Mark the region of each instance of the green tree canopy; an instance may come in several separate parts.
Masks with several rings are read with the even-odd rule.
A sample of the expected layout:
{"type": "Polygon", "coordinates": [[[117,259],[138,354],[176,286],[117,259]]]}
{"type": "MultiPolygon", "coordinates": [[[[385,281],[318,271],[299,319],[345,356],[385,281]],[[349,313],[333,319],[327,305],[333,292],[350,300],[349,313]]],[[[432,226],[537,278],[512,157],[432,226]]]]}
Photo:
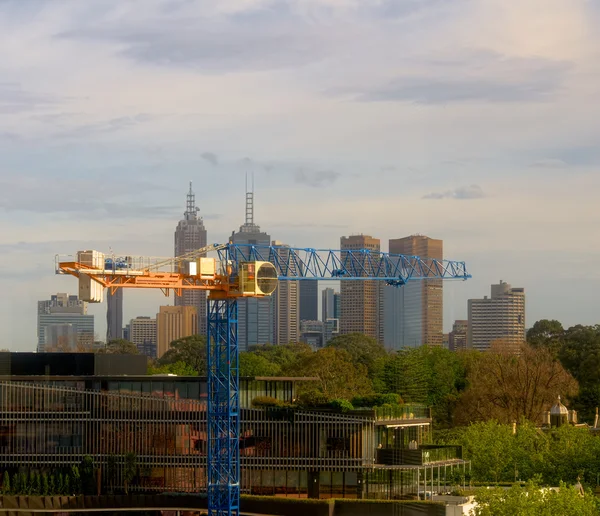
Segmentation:
{"type": "Polygon", "coordinates": [[[164,355],[156,361],[156,366],[160,367],[177,363],[182,362],[188,366],[198,375],[202,376],[206,375],[206,337],[203,335],[194,335],[182,338],[171,342],[170,347],[164,355]]]}
{"type": "Polygon", "coordinates": [[[596,497],[589,491],[582,497],[578,488],[561,483],[558,491],[540,487],[535,481],[529,481],[525,487],[515,485],[508,490],[500,488],[478,490],[476,497],[477,506],[473,510],[473,516],[590,516],[598,514],[599,505],[596,497]]]}
{"type": "Polygon", "coordinates": [[[270,345],[272,344],[252,346],[249,348],[248,352],[256,356],[261,356],[269,362],[277,366],[281,369],[290,369],[297,360],[302,356],[312,353],[311,347],[304,343],[291,343],[286,345],[270,345]]]}
{"type": "Polygon", "coordinates": [[[565,331],[560,321],[543,319],[536,322],[534,324],[527,332],[526,339],[528,344],[533,347],[545,347],[549,349],[554,353],[558,353],[563,341],[565,331]]]}
{"type": "Polygon", "coordinates": [[[276,363],[269,361],[268,358],[261,354],[249,352],[242,352],[239,356],[239,372],[240,376],[269,376],[271,377],[280,375],[281,367],[276,363]]]}
{"type": "Polygon", "coordinates": [[[198,376],[198,372],[191,366],[180,360],[176,362],[163,365],[149,365],[148,370],[148,375],[167,374],[173,374],[179,376],[198,376]]]}
{"type": "Polygon", "coordinates": [[[124,339],[115,339],[107,342],[107,343],[104,349],[100,349],[98,353],[121,354],[139,354],[139,351],[136,345],[129,341],[124,339]]]}
{"type": "Polygon", "coordinates": [[[383,360],[387,357],[387,353],[384,347],[376,340],[368,336],[361,333],[350,333],[335,337],[328,342],[327,346],[347,351],[351,357],[353,363],[362,365],[366,367],[370,378],[374,378],[381,370],[383,365],[383,360]]]}
{"type": "Polygon", "coordinates": [[[283,369],[282,374],[296,376],[318,377],[316,384],[312,382],[304,382],[299,385],[298,392],[301,399],[314,401],[319,400],[328,402],[337,399],[351,399],[356,396],[365,396],[373,393],[372,384],[367,375],[367,368],[362,364],[353,362],[351,355],[345,350],[332,347],[326,347],[313,353],[304,355],[288,369],[283,369]]]}

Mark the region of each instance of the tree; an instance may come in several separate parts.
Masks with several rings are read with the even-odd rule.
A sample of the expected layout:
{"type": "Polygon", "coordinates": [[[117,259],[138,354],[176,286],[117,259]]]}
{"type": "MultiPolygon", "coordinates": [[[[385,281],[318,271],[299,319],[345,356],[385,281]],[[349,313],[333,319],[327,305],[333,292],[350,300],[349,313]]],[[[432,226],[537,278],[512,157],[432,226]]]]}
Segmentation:
{"type": "Polygon", "coordinates": [[[80,473],[79,468],[74,464],[71,468],[71,474],[72,482],[71,488],[75,494],[80,494],[82,491],[82,482],[80,473]]]}
{"type": "Polygon", "coordinates": [[[136,345],[129,341],[124,339],[115,339],[107,342],[105,349],[99,351],[99,353],[118,354],[132,354],[136,355],[140,353],[136,345]]]}
{"type": "Polygon", "coordinates": [[[161,366],[155,365],[157,366],[149,365],[148,368],[148,375],[161,374],[174,374],[178,376],[198,376],[198,372],[191,366],[182,361],[178,361],[170,364],[166,364],[161,366]]]}
{"type": "Polygon", "coordinates": [[[528,344],[533,347],[545,347],[550,349],[554,352],[558,352],[564,336],[564,329],[560,321],[543,319],[536,322],[534,324],[527,332],[526,339],[528,344]]]}
{"type": "Polygon", "coordinates": [[[47,496],[50,494],[49,489],[49,481],[47,473],[44,472],[41,477],[41,495],[43,496],[47,496]]]}
{"type": "Polygon", "coordinates": [[[595,415],[595,407],[600,406],[600,325],[592,326],[577,325],[566,330],[563,337],[563,343],[558,353],[559,359],[564,366],[575,378],[579,382],[580,388],[579,396],[572,398],[574,407],[578,412],[581,420],[592,423],[595,415]]]}
{"type": "Polygon", "coordinates": [[[252,377],[259,376],[277,376],[281,373],[281,368],[278,364],[271,362],[262,354],[247,352],[242,352],[239,356],[239,372],[240,376],[248,376],[252,377]]]}
{"type": "Polygon", "coordinates": [[[137,457],[135,453],[130,452],[125,455],[125,460],[123,472],[123,476],[125,491],[126,494],[129,494],[129,487],[135,478],[137,474],[137,457]]]}
{"type": "Polygon", "coordinates": [[[293,369],[294,364],[302,357],[312,354],[313,352],[308,344],[302,343],[292,343],[284,345],[270,345],[272,344],[251,346],[248,352],[254,355],[265,358],[268,362],[277,366],[282,370],[284,369],[289,370],[293,369]]]}
{"type": "Polygon", "coordinates": [[[94,465],[93,458],[87,454],[83,459],[81,465],[81,477],[82,491],[84,495],[91,495],[95,494],[96,490],[94,474],[94,465]]]}
{"type": "Polygon", "coordinates": [[[376,374],[380,371],[383,364],[383,359],[387,358],[387,353],[383,345],[373,338],[361,333],[351,333],[342,335],[335,337],[328,342],[327,346],[347,351],[351,357],[353,363],[362,365],[366,367],[370,378],[374,378],[376,374]]]}
{"type": "Polygon", "coordinates": [[[461,398],[457,412],[458,419],[465,423],[493,419],[508,423],[519,421],[524,418],[538,423],[544,411],[552,405],[559,393],[567,396],[577,393],[577,383],[573,378],[553,356],[547,348],[532,348],[524,343],[520,348],[520,354],[515,354],[501,347],[492,347],[475,362],[468,374],[467,379],[469,386],[461,398]]]}
{"type": "Polygon", "coordinates": [[[182,338],[171,342],[169,349],[162,357],[158,359],[156,363],[159,367],[179,362],[183,362],[199,375],[206,375],[206,337],[202,335],[194,335],[182,338]]]}
{"type": "Polygon", "coordinates": [[[2,494],[7,495],[11,494],[10,476],[8,472],[9,471],[5,471],[3,475],[2,488],[2,494]]]}
{"type": "Polygon", "coordinates": [[[583,497],[577,488],[561,483],[558,491],[541,488],[537,482],[531,481],[523,488],[516,485],[507,490],[502,488],[489,489],[485,488],[478,490],[475,499],[477,504],[473,511],[473,516],[553,516],[557,515],[566,516],[590,516],[598,514],[598,502],[592,493],[588,491],[583,497]]]}
{"type": "Polygon", "coordinates": [[[298,393],[301,398],[314,400],[329,401],[336,399],[350,399],[356,396],[365,396],[373,393],[372,384],[367,375],[367,371],[365,365],[353,363],[352,358],[347,351],[333,347],[326,347],[314,353],[303,355],[290,369],[286,369],[281,373],[296,376],[318,377],[316,385],[311,382],[302,382],[298,389],[298,393]]]}

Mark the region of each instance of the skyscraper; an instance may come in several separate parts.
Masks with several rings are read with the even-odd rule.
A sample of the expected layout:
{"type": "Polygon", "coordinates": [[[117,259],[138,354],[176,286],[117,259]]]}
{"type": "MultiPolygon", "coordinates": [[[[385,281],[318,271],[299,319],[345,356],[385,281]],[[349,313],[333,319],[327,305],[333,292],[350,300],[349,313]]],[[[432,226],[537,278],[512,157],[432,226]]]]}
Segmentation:
{"type": "Polygon", "coordinates": [[[107,289],[107,327],[106,342],[117,339],[123,338],[123,288],[118,288],[113,295],[109,289],[107,289]]]}
{"type": "MultiPolygon", "coordinates": [[[[443,336],[443,293],[442,280],[436,279],[410,282],[399,288],[386,288],[384,292],[384,307],[385,344],[388,349],[400,349],[404,347],[416,347],[424,344],[438,346],[442,346],[443,336]]],[[[443,259],[443,241],[420,235],[414,235],[403,238],[389,240],[389,254],[400,254],[410,256],[418,256],[424,259],[443,259]]]]}
{"type": "Polygon", "coordinates": [[[451,351],[461,351],[467,349],[468,320],[455,320],[452,330],[448,336],[448,346],[451,351]]]}
{"type": "Polygon", "coordinates": [[[491,299],[486,296],[482,299],[468,299],[468,321],[467,344],[468,348],[484,351],[495,341],[507,348],[516,350],[520,344],[525,341],[525,294],[523,288],[512,288],[511,285],[501,280],[499,284],[492,284],[491,289],[491,299]]]}
{"type": "Polygon", "coordinates": [[[37,352],[52,351],[61,351],[81,349],[92,349],[94,340],[94,315],[87,315],[87,303],[79,300],[77,296],[64,293],[53,294],[49,300],[38,301],[37,325],[38,343],[37,352]]]}
{"type": "Polygon", "coordinates": [[[335,293],[334,289],[330,288],[325,288],[322,292],[322,315],[321,319],[324,323],[328,319],[335,318],[335,293]]]}
{"type": "Polygon", "coordinates": [[[158,314],[156,323],[157,335],[157,358],[162,357],[168,350],[172,341],[193,335],[198,334],[198,320],[196,307],[190,306],[161,306],[158,314]]]}
{"type": "MultiPolygon", "coordinates": [[[[299,281],[290,281],[279,281],[277,290],[272,294],[274,314],[273,320],[274,324],[273,329],[273,343],[279,345],[299,342],[300,332],[300,328],[298,315],[299,293],[299,281]]],[[[278,252],[281,258],[286,262],[289,253],[283,243],[278,241],[273,241],[271,245],[278,246],[284,246],[278,252]]]]}
{"type": "Polygon", "coordinates": [[[334,311],[333,318],[338,319],[342,318],[341,317],[341,294],[336,292],[335,294],[334,292],[334,311]]]}
{"type": "MultiPolygon", "coordinates": [[[[340,334],[358,332],[370,336],[383,343],[383,282],[363,280],[347,280],[341,282],[341,305],[340,334]]],[[[376,253],[380,253],[380,240],[366,235],[356,235],[341,238],[342,261],[344,260],[345,250],[360,250],[365,249],[376,253]]],[[[364,267],[368,266],[365,260],[364,267]]]]}
{"type": "Polygon", "coordinates": [[[300,320],[304,320],[309,321],[318,320],[318,281],[316,280],[299,281],[299,299],[300,297],[299,314],[300,320]]]}
{"type": "MultiPolygon", "coordinates": [[[[240,351],[246,351],[249,346],[273,343],[274,337],[273,333],[274,321],[274,299],[270,296],[262,298],[240,298],[237,303],[238,315],[238,329],[237,338],[240,351]]],[[[261,231],[259,226],[254,223],[254,194],[253,190],[246,192],[246,215],[245,222],[237,232],[232,232],[231,241],[235,244],[251,244],[270,245],[271,239],[270,235],[261,231]]]]}
{"type": "MultiPolygon", "coordinates": [[[[199,208],[196,206],[195,195],[192,189],[192,184],[190,181],[189,190],[187,196],[186,209],[183,219],[179,221],[174,236],[174,255],[179,256],[206,246],[207,242],[207,232],[204,226],[202,217],[198,217],[199,208]]],[[[207,298],[206,291],[198,290],[183,290],[182,296],[175,296],[174,302],[175,306],[191,306],[195,307],[198,315],[198,333],[206,334],[206,312],[207,298]]]]}

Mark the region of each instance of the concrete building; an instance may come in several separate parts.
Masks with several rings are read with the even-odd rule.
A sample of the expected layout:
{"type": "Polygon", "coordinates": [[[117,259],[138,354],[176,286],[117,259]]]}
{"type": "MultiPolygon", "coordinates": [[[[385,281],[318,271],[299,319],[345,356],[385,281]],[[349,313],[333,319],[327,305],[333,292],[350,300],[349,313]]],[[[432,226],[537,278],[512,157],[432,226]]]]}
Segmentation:
{"type": "MultiPolygon", "coordinates": [[[[340,282],[341,288],[340,334],[358,332],[370,336],[383,343],[383,282],[377,281],[349,280],[340,282]]],[[[347,237],[341,237],[342,260],[344,260],[344,250],[359,250],[366,249],[376,253],[380,253],[380,240],[367,235],[355,235],[347,237]]]]}
{"type": "Polygon", "coordinates": [[[483,351],[488,350],[491,344],[495,341],[501,342],[506,347],[515,348],[525,341],[525,294],[523,288],[512,288],[511,285],[501,280],[499,284],[492,284],[491,289],[491,298],[486,296],[482,299],[468,299],[468,321],[467,344],[468,348],[483,351]]]}
{"type": "Polygon", "coordinates": [[[78,296],[59,293],[51,296],[49,300],[38,301],[37,322],[37,332],[38,338],[37,351],[59,351],[82,349],[91,349],[94,341],[94,315],[87,315],[87,303],[79,300],[78,296]]]}
{"type": "Polygon", "coordinates": [[[157,319],[153,319],[149,317],[140,317],[133,318],[128,325],[128,329],[129,341],[136,345],[140,353],[152,358],[156,358],[157,354],[157,319]]]}
{"type": "Polygon", "coordinates": [[[157,359],[163,356],[168,350],[172,341],[193,335],[198,334],[198,319],[196,307],[188,306],[161,306],[157,318],[157,359]]]}
{"type": "MultiPolygon", "coordinates": [[[[263,298],[242,298],[237,301],[238,315],[238,345],[240,351],[246,351],[249,346],[273,343],[274,339],[274,301],[272,296],[263,298]]],[[[254,191],[246,191],[246,217],[245,222],[237,232],[232,233],[231,240],[234,244],[253,244],[270,245],[272,236],[260,230],[260,226],[254,223],[254,191]]]]}
{"type": "Polygon", "coordinates": [[[452,331],[448,335],[448,348],[452,351],[459,351],[467,349],[468,320],[456,320],[453,325],[452,331]]]}
{"type": "MultiPolygon", "coordinates": [[[[390,349],[400,349],[406,347],[414,347],[426,344],[438,346],[443,346],[443,291],[442,280],[433,279],[431,280],[409,282],[401,288],[386,288],[384,294],[385,346],[390,349]]],[[[398,254],[410,256],[418,256],[425,259],[443,259],[443,241],[420,235],[413,235],[407,237],[389,240],[389,254],[398,254]]]]}
{"type": "Polygon", "coordinates": [[[300,321],[301,335],[301,342],[308,344],[314,351],[324,347],[324,321],[314,320],[312,321],[300,321]]]}
{"type": "MultiPolygon", "coordinates": [[[[207,232],[204,225],[202,217],[198,216],[199,209],[196,205],[195,199],[195,195],[192,189],[191,181],[187,196],[186,209],[183,219],[179,221],[174,236],[174,255],[179,256],[186,253],[194,251],[207,245],[207,232]]],[[[198,315],[198,332],[206,334],[206,315],[207,295],[206,291],[196,290],[183,290],[182,296],[175,296],[174,301],[175,306],[191,306],[195,307],[198,315]]]]}
{"type": "Polygon", "coordinates": [[[325,288],[322,292],[322,298],[321,309],[322,313],[321,318],[322,321],[326,321],[328,319],[336,318],[335,311],[335,293],[334,289],[330,288],[325,288]]]}
{"type": "Polygon", "coordinates": [[[118,288],[113,295],[108,288],[107,291],[107,327],[106,342],[117,339],[123,339],[123,299],[124,289],[118,288]]]}
{"type": "MultiPolygon", "coordinates": [[[[278,281],[278,287],[272,296],[274,317],[273,318],[273,344],[281,345],[299,342],[300,335],[299,314],[299,281],[278,281]]],[[[289,253],[283,248],[279,250],[279,254],[283,260],[287,260],[289,253]]],[[[283,242],[273,241],[271,245],[278,246],[284,246],[283,242]]]]}

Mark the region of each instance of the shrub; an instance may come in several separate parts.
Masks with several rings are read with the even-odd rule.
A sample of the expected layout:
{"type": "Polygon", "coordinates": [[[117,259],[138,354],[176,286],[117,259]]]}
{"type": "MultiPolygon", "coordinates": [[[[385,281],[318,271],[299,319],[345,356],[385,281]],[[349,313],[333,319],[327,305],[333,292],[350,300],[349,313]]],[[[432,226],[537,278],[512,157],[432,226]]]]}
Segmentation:
{"type": "Polygon", "coordinates": [[[352,403],[347,400],[343,399],[335,399],[330,402],[330,407],[336,410],[343,412],[347,412],[355,409],[354,408],[352,404],[352,403]]]}
{"type": "Polygon", "coordinates": [[[275,398],[268,396],[256,396],[252,401],[252,407],[280,407],[284,405],[283,402],[275,398]]]}
{"type": "Polygon", "coordinates": [[[7,495],[11,494],[10,477],[8,471],[5,471],[3,475],[2,490],[2,494],[7,495]]]}

